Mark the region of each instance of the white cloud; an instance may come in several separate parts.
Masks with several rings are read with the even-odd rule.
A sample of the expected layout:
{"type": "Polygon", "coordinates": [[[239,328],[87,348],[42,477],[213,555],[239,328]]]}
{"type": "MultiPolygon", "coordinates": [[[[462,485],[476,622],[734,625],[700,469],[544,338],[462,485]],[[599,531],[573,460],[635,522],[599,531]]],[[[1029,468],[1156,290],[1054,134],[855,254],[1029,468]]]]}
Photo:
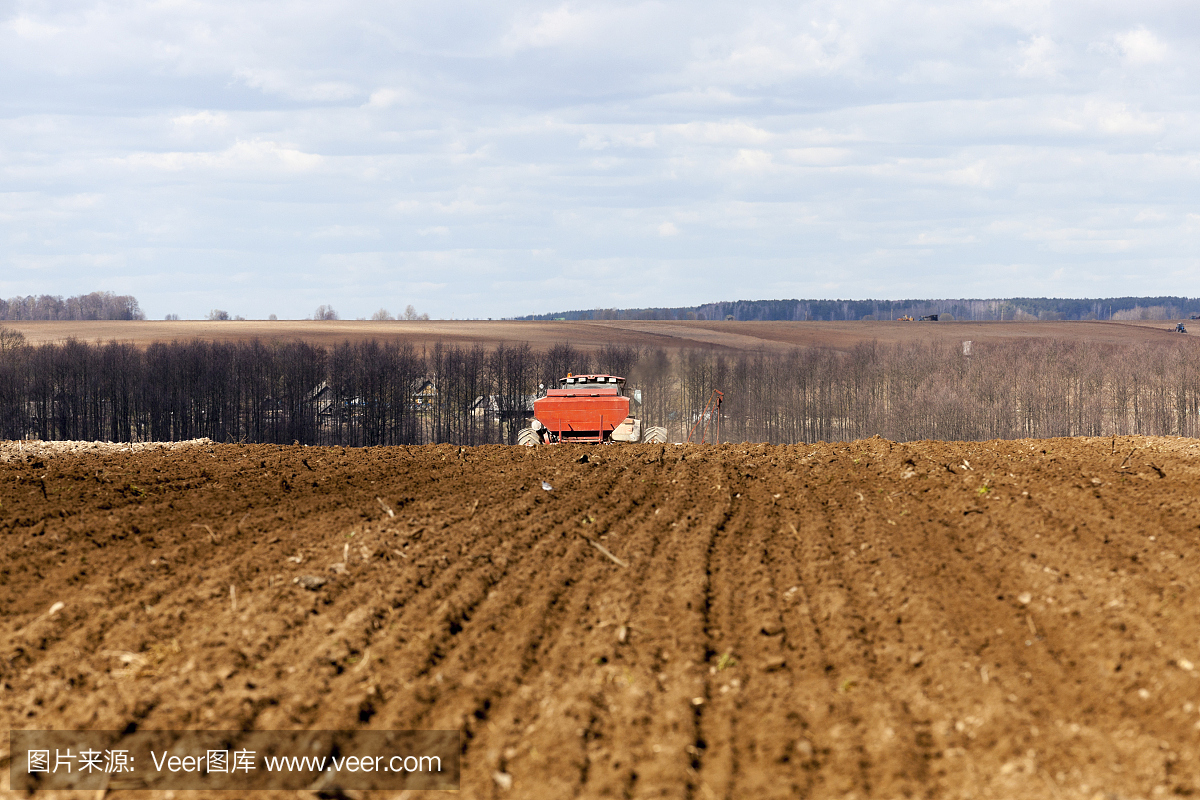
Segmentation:
{"type": "Polygon", "coordinates": [[[948,183],[984,189],[991,188],[994,184],[995,176],[991,167],[986,161],[980,161],[960,168],[947,170],[941,173],[948,183]]]}
{"type": "Polygon", "coordinates": [[[381,88],[371,93],[367,103],[367,107],[375,109],[384,109],[400,104],[413,101],[416,99],[411,92],[403,89],[389,88],[381,88]]]}
{"type": "Polygon", "coordinates": [[[680,232],[679,228],[671,222],[663,222],[657,228],[659,236],[664,237],[670,237],[677,236],[680,232]]]}
{"type": "Polygon", "coordinates": [[[578,146],[581,149],[601,151],[611,147],[626,148],[655,148],[658,144],[657,132],[653,130],[639,131],[589,132],[579,141],[578,146]]]}
{"type": "Polygon", "coordinates": [[[602,150],[607,149],[610,145],[610,138],[600,133],[589,133],[580,140],[578,145],[581,149],[596,150],[602,150]]]}
{"type": "Polygon", "coordinates": [[[1017,73],[1025,77],[1036,78],[1056,77],[1059,73],[1060,59],[1057,46],[1049,36],[1036,35],[1019,45],[1016,66],[1017,73]]]}
{"type": "Polygon", "coordinates": [[[362,93],[357,87],[344,81],[328,80],[312,80],[309,76],[297,74],[293,71],[276,69],[242,68],[236,70],[235,76],[248,86],[270,94],[279,94],[298,100],[316,102],[336,102],[361,97],[362,93]]]}
{"type": "Polygon", "coordinates": [[[787,159],[795,163],[806,165],[821,166],[843,163],[851,157],[853,152],[851,149],[843,147],[806,147],[802,148],[792,148],[782,151],[787,159]]]}
{"type": "Polygon", "coordinates": [[[596,28],[603,18],[599,13],[592,11],[576,11],[565,5],[533,15],[531,19],[516,22],[504,40],[505,50],[515,51],[527,48],[552,47],[586,39],[588,32],[596,28]]]}
{"type": "Polygon", "coordinates": [[[1107,133],[1121,136],[1138,135],[1154,136],[1164,131],[1166,123],[1161,116],[1148,114],[1125,103],[1096,98],[1089,98],[1081,103],[1071,104],[1061,109],[1053,124],[1062,130],[1081,133],[1107,133]]]}
{"type": "Polygon", "coordinates": [[[738,170],[759,171],[768,170],[772,166],[773,156],[770,152],[759,149],[739,149],[732,160],[732,166],[738,170]]]}
{"type": "Polygon", "coordinates": [[[361,225],[335,225],[322,228],[312,233],[313,238],[373,238],[379,236],[380,231],[374,227],[361,225]]]}
{"type": "Polygon", "coordinates": [[[730,121],[694,122],[670,126],[669,132],[690,141],[708,144],[764,144],[773,138],[771,133],[761,128],[740,120],[730,121]]]}
{"type": "Polygon", "coordinates": [[[973,244],[979,242],[979,237],[973,233],[958,230],[956,231],[923,231],[911,240],[911,244],[921,247],[935,247],[949,245],[973,244]]]}
{"type": "Polygon", "coordinates": [[[1133,64],[1148,64],[1161,62],[1166,58],[1169,52],[1168,46],[1143,26],[1138,28],[1119,34],[1114,37],[1115,42],[1127,61],[1133,64]]]}
{"type": "Polygon", "coordinates": [[[227,114],[208,111],[201,111],[191,114],[186,114],[173,117],[171,121],[179,126],[190,128],[197,127],[226,128],[229,124],[229,118],[227,114]]]}
{"type": "Polygon", "coordinates": [[[655,41],[662,43],[661,31],[664,27],[678,24],[677,13],[666,4],[655,2],[574,2],[570,3],[534,3],[536,10],[515,6],[513,17],[499,39],[498,53],[512,55],[528,51],[566,49],[605,53],[609,57],[652,46],[655,41]]]}
{"type": "Polygon", "coordinates": [[[215,152],[134,152],[119,160],[130,167],[147,167],[157,170],[174,172],[198,170],[242,170],[260,168],[294,171],[310,170],[322,162],[321,155],[309,153],[272,141],[253,140],[237,142],[224,150],[215,152]]]}
{"type": "Polygon", "coordinates": [[[63,28],[33,19],[28,16],[23,15],[10,20],[6,25],[18,36],[24,39],[35,40],[46,40],[63,32],[63,28]]]}
{"type": "Polygon", "coordinates": [[[700,57],[696,65],[708,73],[720,72],[733,79],[758,84],[775,84],[782,78],[802,74],[830,74],[858,66],[861,54],[858,37],[835,18],[799,20],[790,25],[773,14],[756,20],[732,36],[722,35],[718,38],[698,43],[695,51],[700,57]]]}

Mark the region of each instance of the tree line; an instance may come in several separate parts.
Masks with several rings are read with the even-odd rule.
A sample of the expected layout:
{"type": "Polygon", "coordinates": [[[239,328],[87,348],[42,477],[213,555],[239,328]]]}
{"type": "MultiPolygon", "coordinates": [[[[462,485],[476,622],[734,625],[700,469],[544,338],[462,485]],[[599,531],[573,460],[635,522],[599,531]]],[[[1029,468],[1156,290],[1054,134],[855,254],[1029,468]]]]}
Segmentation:
{"type": "Polygon", "coordinates": [[[143,350],[124,342],[92,343],[75,339],[30,347],[18,332],[0,328],[0,439],[167,441],[207,437],[216,441],[294,443],[357,446],[450,442],[462,444],[513,443],[532,415],[532,403],[541,390],[568,372],[605,371],[624,375],[639,358],[634,348],[607,347],[590,354],[566,344],[535,352],[528,344],[460,347],[441,344],[420,351],[409,344],[376,341],[346,342],[328,348],[299,341],[177,341],[153,343],[143,350]]]}
{"type": "Polygon", "coordinates": [[[30,346],[16,333],[0,328],[0,438],[136,441],[190,439],[359,446],[448,442],[462,444],[512,443],[532,416],[532,401],[565,374],[597,372],[626,376],[635,414],[647,424],[667,426],[672,441],[683,440],[715,388],[724,393],[720,424],[724,440],[780,443],[849,440],[878,434],[893,440],[936,439],[970,440],[1087,435],[1200,435],[1200,346],[1188,338],[1162,346],[1127,346],[1045,339],[976,344],[970,351],[943,343],[861,344],[846,352],[820,348],[736,353],[699,349],[677,352],[613,345],[589,352],[564,343],[539,351],[527,345],[464,346],[439,343],[425,349],[394,342],[345,342],[329,348],[298,341],[162,341],[141,349],[123,342],[91,343],[77,340],[30,346]]]}
{"type": "Polygon", "coordinates": [[[939,342],[885,345],[864,342],[845,354],[824,349],[799,349],[783,354],[711,355],[683,365],[682,377],[692,397],[700,397],[709,386],[722,388],[724,395],[722,429],[731,439],[777,443],[851,440],[876,435],[901,442],[920,439],[971,440],[1123,435],[1127,434],[1200,436],[1200,346],[1188,339],[1164,346],[1124,346],[1066,340],[1027,339],[993,343],[975,343],[965,355],[962,347],[939,342]]]}
{"type": "Polygon", "coordinates": [[[936,313],[946,320],[992,321],[1125,320],[1179,319],[1200,313],[1200,298],[1164,296],[1157,297],[953,299],[861,300],[820,300],[814,299],[748,300],[709,303],[690,307],[579,310],[521,317],[528,320],[606,320],[811,321],[892,320],[904,316],[919,317],[936,313]]]}
{"type": "Polygon", "coordinates": [[[0,320],[17,321],[59,320],[68,321],[116,320],[140,320],[145,318],[137,299],[128,295],[117,295],[110,292],[94,292],[89,294],[69,297],[46,295],[19,297],[0,299],[0,320]]]}

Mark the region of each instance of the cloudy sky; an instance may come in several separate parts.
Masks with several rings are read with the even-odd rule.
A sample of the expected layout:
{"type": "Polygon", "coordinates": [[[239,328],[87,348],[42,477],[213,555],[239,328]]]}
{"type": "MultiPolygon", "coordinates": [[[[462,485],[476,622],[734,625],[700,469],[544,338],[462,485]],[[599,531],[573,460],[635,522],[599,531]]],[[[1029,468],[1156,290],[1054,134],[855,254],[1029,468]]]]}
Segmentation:
{"type": "Polygon", "coordinates": [[[0,296],[106,290],[137,295],[149,317],[201,317],[214,306],[249,317],[303,317],[327,303],[348,319],[412,304],[436,318],[496,317],[579,308],[681,305],[718,300],[780,298],[866,298],[1200,294],[1200,24],[1192,2],[686,2],[202,2],[18,2],[0,2],[0,296]]]}

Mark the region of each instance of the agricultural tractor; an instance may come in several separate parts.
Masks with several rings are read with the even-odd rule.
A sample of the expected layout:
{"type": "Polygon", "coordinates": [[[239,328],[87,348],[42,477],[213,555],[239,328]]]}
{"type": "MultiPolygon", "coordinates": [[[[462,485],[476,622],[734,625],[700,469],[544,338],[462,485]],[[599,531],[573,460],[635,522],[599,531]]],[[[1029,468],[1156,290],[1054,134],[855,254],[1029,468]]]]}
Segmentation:
{"type": "Polygon", "coordinates": [[[1180,322],[1173,331],[1180,333],[1187,333],[1186,327],[1185,327],[1184,323],[1180,322]]]}
{"type": "Polygon", "coordinates": [[[603,374],[569,375],[560,379],[558,388],[548,390],[547,394],[534,402],[534,418],[530,426],[518,432],[518,444],[529,446],[554,443],[637,443],[666,443],[668,431],[660,426],[643,429],[641,420],[629,416],[630,400],[623,393],[625,378],[603,374]]]}

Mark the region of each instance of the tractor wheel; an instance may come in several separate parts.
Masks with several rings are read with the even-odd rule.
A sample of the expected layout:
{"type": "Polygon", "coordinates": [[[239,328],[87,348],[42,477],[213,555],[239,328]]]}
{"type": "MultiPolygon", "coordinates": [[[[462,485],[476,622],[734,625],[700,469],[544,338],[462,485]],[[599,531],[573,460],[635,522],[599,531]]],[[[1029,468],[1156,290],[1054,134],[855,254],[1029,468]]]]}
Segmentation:
{"type": "Polygon", "coordinates": [[[520,429],[517,438],[517,444],[523,446],[534,446],[540,444],[541,440],[536,431],[531,428],[520,429]]]}
{"type": "Polygon", "coordinates": [[[667,442],[667,430],[663,427],[656,426],[647,428],[641,439],[642,443],[657,444],[662,444],[667,442]]]}

